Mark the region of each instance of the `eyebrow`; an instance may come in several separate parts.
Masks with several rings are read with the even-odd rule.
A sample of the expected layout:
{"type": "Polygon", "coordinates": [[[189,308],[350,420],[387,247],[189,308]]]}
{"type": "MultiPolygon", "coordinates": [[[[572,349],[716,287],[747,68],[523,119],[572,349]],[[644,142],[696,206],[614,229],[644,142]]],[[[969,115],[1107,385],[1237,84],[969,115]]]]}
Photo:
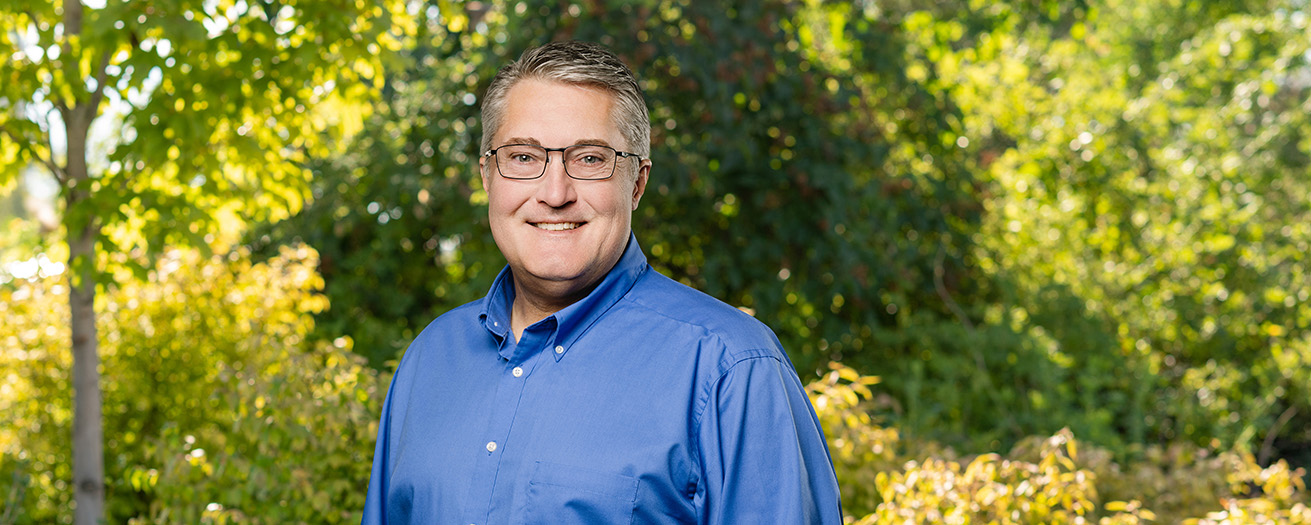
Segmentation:
{"type": "MultiPolygon", "coordinates": [[[[541,142],[534,138],[528,137],[510,137],[502,144],[526,144],[542,146],[541,142]]],[[[573,145],[595,145],[611,147],[608,141],[602,139],[588,138],[576,140],[573,145]]]]}

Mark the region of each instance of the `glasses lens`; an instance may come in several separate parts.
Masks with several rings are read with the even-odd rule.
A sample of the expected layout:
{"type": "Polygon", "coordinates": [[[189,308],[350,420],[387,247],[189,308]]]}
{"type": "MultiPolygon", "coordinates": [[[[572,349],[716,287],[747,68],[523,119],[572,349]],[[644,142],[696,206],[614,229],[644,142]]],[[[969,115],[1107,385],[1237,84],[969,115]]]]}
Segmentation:
{"type": "Polygon", "coordinates": [[[539,177],[544,171],[547,160],[547,153],[542,147],[530,145],[509,145],[497,149],[495,155],[498,167],[503,177],[519,179],[529,179],[539,177]]]}
{"type": "Polygon", "coordinates": [[[613,172],[617,155],[615,150],[606,146],[586,145],[577,145],[567,148],[564,152],[567,174],[580,179],[604,179],[609,177],[613,172]]]}

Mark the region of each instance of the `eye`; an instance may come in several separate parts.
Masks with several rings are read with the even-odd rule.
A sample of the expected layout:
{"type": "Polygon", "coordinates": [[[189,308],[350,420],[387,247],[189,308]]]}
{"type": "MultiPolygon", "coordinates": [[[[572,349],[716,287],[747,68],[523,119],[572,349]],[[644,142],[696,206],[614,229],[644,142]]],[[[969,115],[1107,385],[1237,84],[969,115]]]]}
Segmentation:
{"type": "Polygon", "coordinates": [[[610,160],[610,152],[599,147],[589,146],[574,147],[568,154],[568,160],[573,165],[585,167],[603,167],[609,164],[610,160]]]}
{"type": "Polygon", "coordinates": [[[504,147],[497,152],[498,157],[510,163],[529,165],[541,163],[545,152],[539,150],[531,146],[523,145],[514,145],[504,147]]]}

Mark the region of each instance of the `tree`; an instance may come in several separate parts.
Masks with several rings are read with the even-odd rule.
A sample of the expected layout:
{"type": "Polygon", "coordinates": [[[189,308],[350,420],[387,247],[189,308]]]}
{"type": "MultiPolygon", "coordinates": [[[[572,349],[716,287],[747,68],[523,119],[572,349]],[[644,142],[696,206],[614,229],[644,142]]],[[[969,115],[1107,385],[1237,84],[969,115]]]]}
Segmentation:
{"type": "Polygon", "coordinates": [[[971,116],[972,144],[1004,150],[985,170],[994,194],[982,228],[980,260],[997,283],[1006,283],[1011,323],[1045,336],[1042,346],[1064,363],[1080,405],[1134,442],[1184,440],[1233,444],[1259,450],[1263,464],[1282,446],[1292,453],[1305,446],[1311,336],[1307,332],[1311,283],[1305,272],[1311,210],[1306,132],[1311,91],[1306,14],[1294,6],[1270,2],[1173,2],[1157,4],[1109,2],[1074,35],[1058,38],[998,38],[994,57],[958,55],[953,59],[958,98],[971,116]]]}
{"type": "Polygon", "coordinates": [[[60,182],[64,233],[68,246],[74,410],[73,481],[77,524],[103,521],[104,478],[96,303],[97,290],[146,271],[149,261],[169,244],[205,247],[221,240],[221,232],[245,221],[276,220],[300,209],[310,173],[301,164],[308,155],[322,155],[335,138],[357,127],[364,101],[382,82],[383,52],[395,49],[408,29],[404,3],[395,0],[314,2],[295,5],[274,0],[222,0],[200,4],[179,0],[120,0],[44,2],[5,0],[0,10],[0,124],[0,185],[13,180],[19,169],[36,162],[60,182]],[[106,126],[108,139],[96,145],[92,123],[106,126]]]}

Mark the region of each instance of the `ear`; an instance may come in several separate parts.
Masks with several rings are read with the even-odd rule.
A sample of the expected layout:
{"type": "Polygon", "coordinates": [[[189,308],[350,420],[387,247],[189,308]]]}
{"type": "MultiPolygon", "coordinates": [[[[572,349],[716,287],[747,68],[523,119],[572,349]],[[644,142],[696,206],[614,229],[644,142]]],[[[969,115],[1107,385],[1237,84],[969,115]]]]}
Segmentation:
{"type": "Polygon", "coordinates": [[[490,191],[489,186],[489,181],[487,173],[487,161],[488,157],[484,156],[479,156],[478,162],[480,175],[482,182],[484,192],[490,191]]]}
{"type": "Polygon", "coordinates": [[[644,194],[652,164],[649,158],[641,162],[634,184],[632,203],[632,209],[637,210],[641,198],[644,194]]]}

